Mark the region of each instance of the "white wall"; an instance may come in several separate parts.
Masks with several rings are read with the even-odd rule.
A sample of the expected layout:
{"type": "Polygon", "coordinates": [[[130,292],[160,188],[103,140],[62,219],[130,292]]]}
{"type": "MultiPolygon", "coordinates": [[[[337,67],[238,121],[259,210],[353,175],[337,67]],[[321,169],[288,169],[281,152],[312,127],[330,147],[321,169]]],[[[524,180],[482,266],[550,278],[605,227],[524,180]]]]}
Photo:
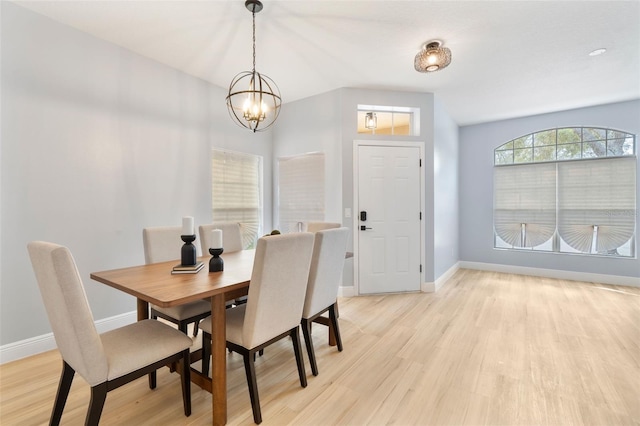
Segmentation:
{"type": "MultiPolygon", "coordinates": [[[[640,259],[628,259],[549,253],[497,250],[493,248],[493,157],[495,148],[508,141],[523,135],[548,128],[576,126],[591,126],[617,129],[638,135],[640,131],[640,100],[598,106],[463,127],[460,131],[460,261],[474,262],[586,273],[631,277],[640,277],[640,259]]],[[[636,200],[640,201],[640,172],[638,175],[636,200]]],[[[637,214],[636,230],[640,229],[637,214]]],[[[636,239],[636,251],[639,248],[636,239]]]]}
{"type": "Polygon", "coordinates": [[[433,242],[434,262],[434,280],[436,280],[456,265],[459,259],[458,216],[459,209],[458,190],[458,157],[459,153],[458,126],[444,108],[441,102],[436,97],[434,105],[434,150],[433,154],[434,172],[434,238],[433,242]]]}
{"type": "MultiPolygon", "coordinates": [[[[332,91],[327,93],[293,102],[284,104],[278,122],[273,131],[273,157],[274,180],[273,193],[277,195],[277,159],[312,152],[322,152],[325,156],[325,221],[342,223],[342,161],[339,91],[332,91]]],[[[277,201],[274,199],[274,210],[278,210],[277,201]]],[[[274,211],[274,223],[278,212],[274,211]]]]}
{"type": "MultiPolygon", "coordinates": [[[[317,96],[284,105],[277,128],[274,132],[274,153],[276,157],[285,156],[320,150],[326,154],[327,186],[326,204],[327,210],[326,220],[340,222],[352,229],[352,219],[343,217],[346,208],[353,210],[353,144],[355,140],[389,140],[387,135],[357,134],[357,104],[414,107],[420,108],[421,134],[417,136],[394,137],[394,140],[419,141],[425,144],[425,169],[426,181],[424,185],[426,210],[425,215],[425,251],[426,255],[425,276],[426,281],[434,281],[434,262],[434,136],[435,132],[433,94],[343,88],[317,96]]],[[[457,141],[457,128],[445,111],[441,110],[439,118],[443,120],[440,132],[442,162],[456,169],[443,171],[439,177],[448,190],[457,185],[457,161],[455,157],[457,141]]],[[[442,232],[451,235],[457,231],[457,219],[447,210],[457,203],[457,196],[442,195],[442,203],[447,212],[440,216],[447,219],[442,232]]],[[[353,274],[352,261],[347,261],[343,278],[343,286],[353,286],[353,274]]],[[[447,252],[457,254],[457,237],[453,237],[447,252]]],[[[447,256],[442,256],[441,262],[446,272],[452,260],[447,256]]],[[[349,243],[348,250],[353,250],[353,237],[349,243]]]]}
{"type": "Polygon", "coordinates": [[[100,319],[135,310],[135,298],[88,279],[90,272],[143,263],[142,227],[179,224],[183,215],[193,215],[197,224],[211,222],[210,150],[215,147],[263,155],[265,170],[265,229],[271,227],[271,135],[246,131],[232,124],[226,110],[224,90],[26,10],[12,3],[1,2],[1,25],[2,47],[1,172],[0,345],[48,333],[50,329],[27,254],[26,243],[32,240],[48,240],[68,246],[75,256],[95,318],[100,319]]]}
{"type": "MultiPolygon", "coordinates": [[[[342,185],[343,191],[342,197],[343,207],[353,209],[353,146],[354,140],[369,140],[386,141],[390,137],[383,135],[357,134],[357,104],[412,107],[420,109],[420,136],[396,136],[393,140],[404,140],[424,143],[424,149],[425,161],[423,165],[425,169],[426,182],[424,182],[425,212],[423,219],[425,223],[425,265],[423,265],[424,276],[426,281],[433,281],[433,241],[434,237],[433,218],[433,163],[432,159],[434,142],[434,120],[433,93],[421,93],[345,88],[341,90],[342,149],[343,179],[342,185]]],[[[352,223],[350,218],[344,225],[352,227],[352,223]]]]}

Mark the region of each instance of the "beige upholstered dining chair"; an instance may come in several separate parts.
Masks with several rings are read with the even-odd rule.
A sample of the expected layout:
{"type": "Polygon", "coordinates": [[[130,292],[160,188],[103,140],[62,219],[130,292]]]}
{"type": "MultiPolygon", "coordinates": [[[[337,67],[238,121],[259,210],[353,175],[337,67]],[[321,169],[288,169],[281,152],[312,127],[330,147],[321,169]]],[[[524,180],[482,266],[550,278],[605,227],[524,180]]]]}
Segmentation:
{"type": "MultiPolygon", "coordinates": [[[[184,243],[181,239],[182,228],[179,226],[165,226],[163,227],[151,227],[143,229],[143,243],[144,247],[145,263],[149,264],[174,260],[179,264],[180,260],[181,247],[184,243]]],[[[198,327],[198,322],[202,319],[210,315],[211,309],[210,302],[203,300],[193,302],[168,308],[161,307],[151,304],[150,312],[153,319],[160,317],[177,325],[179,330],[186,334],[187,330],[188,324],[194,323],[194,327],[193,336],[197,335],[198,327]]]]}
{"type": "Polygon", "coordinates": [[[211,234],[211,230],[218,229],[222,230],[223,245],[224,253],[229,253],[239,251],[243,249],[241,228],[239,222],[213,222],[215,223],[204,225],[200,225],[199,230],[202,252],[205,256],[209,253],[211,234]]]}
{"type": "Polygon", "coordinates": [[[63,368],[50,421],[51,425],[59,425],[75,372],[85,379],[91,387],[91,399],[86,418],[85,425],[98,425],[108,392],[149,373],[149,387],[156,388],[156,370],[169,363],[181,362],[181,377],[184,412],[187,417],[191,412],[189,349],[193,342],[188,336],[156,320],[141,321],[98,335],[79,273],[71,253],[66,247],[46,242],[30,242],[27,247],[55,340],[63,360],[63,368]]]}
{"type": "Polygon", "coordinates": [[[311,325],[313,321],[324,313],[328,311],[329,315],[330,326],[336,339],[337,347],[339,351],[343,349],[337,317],[337,295],[342,275],[346,252],[349,229],[345,227],[328,229],[316,232],[305,301],[303,309],[301,325],[313,375],[318,375],[318,371],[311,333],[311,325]]]}
{"type": "MultiPolygon", "coordinates": [[[[247,303],[226,311],[226,327],[227,347],[243,356],[255,423],[261,423],[262,419],[254,363],[256,352],[281,339],[290,336],[292,340],[301,387],[306,387],[307,383],[302,351],[299,338],[299,325],[305,297],[314,237],[312,233],[294,233],[290,234],[264,237],[258,239],[247,303]]],[[[200,325],[203,331],[203,373],[208,374],[208,365],[211,352],[211,319],[204,319],[200,325]]]]}
{"type": "MultiPolygon", "coordinates": [[[[213,222],[215,223],[204,225],[199,225],[199,232],[202,251],[205,256],[209,253],[211,234],[211,230],[216,229],[222,230],[223,251],[222,258],[224,258],[224,253],[230,253],[239,251],[243,249],[242,234],[240,223],[236,222],[213,222]]],[[[237,305],[246,303],[247,297],[243,296],[232,301],[232,304],[237,305]]]]}
{"type": "Polygon", "coordinates": [[[342,226],[340,223],[326,222],[306,222],[306,231],[314,233],[321,230],[328,229],[338,228],[342,226]]]}

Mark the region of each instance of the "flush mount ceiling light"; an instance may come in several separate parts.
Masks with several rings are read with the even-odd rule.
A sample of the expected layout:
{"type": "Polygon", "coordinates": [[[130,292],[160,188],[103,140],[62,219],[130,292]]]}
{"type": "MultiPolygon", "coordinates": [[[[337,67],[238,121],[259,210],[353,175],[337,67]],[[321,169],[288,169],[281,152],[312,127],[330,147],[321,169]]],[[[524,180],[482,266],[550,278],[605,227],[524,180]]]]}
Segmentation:
{"type": "Polygon", "coordinates": [[[420,52],[416,56],[414,62],[415,70],[419,72],[433,72],[438,71],[448,66],[451,61],[451,50],[442,46],[442,42],[438,40],[434,40],[425,44],[420,52]]]}
{"type": "Polygon", "coordinates": [[[255,14],[263,9],[262,3],[258,0],[246,0],[245,7],[252,13],[253,21],[253,67],[251,71],[242,71],[234,77],[230,85],[229,92],[226,98],[227,105],[230,115],[239,126],[252,130],[253,132],[262,131],[270,127],[275,121],[279,114],[282,101],[279,90],[275,82],[267,76],[256,71],[256,47],[255,24],[255,14]]]}

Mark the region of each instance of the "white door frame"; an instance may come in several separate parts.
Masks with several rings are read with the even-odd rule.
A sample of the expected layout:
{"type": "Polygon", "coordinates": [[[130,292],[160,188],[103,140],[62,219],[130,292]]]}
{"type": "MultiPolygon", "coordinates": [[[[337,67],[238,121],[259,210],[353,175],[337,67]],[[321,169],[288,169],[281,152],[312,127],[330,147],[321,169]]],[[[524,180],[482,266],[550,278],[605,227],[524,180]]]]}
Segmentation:
{"type": "Polygon", "coordinates": [[[420,207],[422,214],[422,219],[420,222],[420,261],[422,266],[420,274],[420,288],[424,289],[425,263],[425,223],[427,216],[425,210],[425,173],[424,142],[402,141],[382,141],[360,140],[354,140],[353,147],[353,212],[352,216],[354,261],[354,291],[355,295],[360,295],[359,286],[359,216],[359,162],[358,147],[363,146],[414,147],[419,147],[420,158],[423,164],[420,168],[420,207]]]}

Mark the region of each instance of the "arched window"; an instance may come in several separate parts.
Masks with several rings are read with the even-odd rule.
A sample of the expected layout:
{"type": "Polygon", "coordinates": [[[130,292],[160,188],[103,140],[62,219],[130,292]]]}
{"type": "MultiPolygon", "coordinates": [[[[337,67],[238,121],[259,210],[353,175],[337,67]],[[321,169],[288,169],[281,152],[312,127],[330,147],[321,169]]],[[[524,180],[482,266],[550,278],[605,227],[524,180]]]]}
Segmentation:
{"type": "Polygon", "coordinates": [[[629,257],[635,257],[636,187],[637,160],[635,135],[616,130],[591,127],[571,127],[545,130],[519,137],[500,146],[494,151],[494,247],[629,257]]]}

